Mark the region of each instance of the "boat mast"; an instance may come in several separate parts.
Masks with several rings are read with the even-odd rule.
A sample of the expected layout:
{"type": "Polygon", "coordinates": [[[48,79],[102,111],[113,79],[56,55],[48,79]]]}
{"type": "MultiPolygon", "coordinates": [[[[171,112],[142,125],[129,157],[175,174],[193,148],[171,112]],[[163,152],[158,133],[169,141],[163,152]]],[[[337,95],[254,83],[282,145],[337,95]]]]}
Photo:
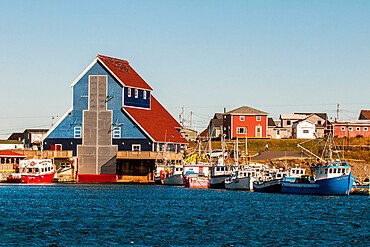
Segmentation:
{"type": "Polygon", "coordinates": [[[239,157],[238,154],[238,137],[236,137],[236,162],[235,160],[236,167],[238,164],[239,157]]]}
{"type": "Polygon", "coordinates": [[[247,140],[247,128],[245,125],[245,150],[246,164],[248,164],[248,155],[247,140]]]}

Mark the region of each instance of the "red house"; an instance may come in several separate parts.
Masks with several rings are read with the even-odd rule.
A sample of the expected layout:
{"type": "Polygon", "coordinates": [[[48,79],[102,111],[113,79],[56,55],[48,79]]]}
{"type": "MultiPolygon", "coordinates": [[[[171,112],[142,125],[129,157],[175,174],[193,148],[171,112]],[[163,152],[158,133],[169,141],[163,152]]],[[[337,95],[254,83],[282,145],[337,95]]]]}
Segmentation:
{"type": "Polygon", "coordinates": [[[326,122],[326,131],[324,132],[329,133],[327,132],[331,131],[333,136],[336,137],[348,137],[348,138],[357,136],[370,137],[370,120],[329,120],[327,121],[326,122]]]}
{"type": "Polygon", "coordinates": [[[267,119],[268,113],[246,106],[243,106],[236,109],[230,111],[223,114],[223,132],[226,136],[226,139],[232,139],[238,137],[245,138],[247,131],[247,138],[267,138],[268,121],[267,119]]]}

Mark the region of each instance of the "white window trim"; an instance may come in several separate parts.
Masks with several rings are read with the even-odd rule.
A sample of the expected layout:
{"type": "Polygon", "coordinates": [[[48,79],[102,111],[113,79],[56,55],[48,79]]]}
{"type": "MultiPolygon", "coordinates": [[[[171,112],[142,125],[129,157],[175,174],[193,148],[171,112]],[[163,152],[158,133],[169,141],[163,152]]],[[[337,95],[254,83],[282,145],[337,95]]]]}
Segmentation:
{"type": "Polygon", "coordinates": [[[256,121],[262,121],[261,118],[262,120],[261,116],[256,116],[256,121]]]}
{"type": "Polygon", "coordinates": [[[356,127],[356,131],[360,131],[361,130],[360,127],[356,127]]]}
{"type": "Polygon", "coordinates": [[[348,130],[351,131],[353,130],[353,127],[349,127],[348,130]]]}
{"type": "Polygon", "coordinates": [[[81,126],[77,126],[75,127],[74,128],[74,138],[78,139],[76,138],[82,138],[82,127],[81,126]],[[75,133],[77,132],[79,131],[81,133],[78,135],[75,133]]]}
{"type": "Polygon", "coordinates": [[[131,97],[131,88],[128,88],[128,97],[131,97]]]}
{"type": "Polygon", "coordinates": [[[139,95],[138,90],[138,89],[135,89],[135,98],[138,98],[138,93],[139,95]]]}
{"type": "Polygon", "coordinates": [[[143,93],[143,99],[145,100],[147,97],[147,91],[144,90],[143,93]]]}
{"type": "Polygon", "coordinates": [[[364,127],[364,131],[368,131],[368,127],[364,127]]]}
{"type": "Polygon", "coordinates": [[[240,116],[239,120],[241,121],[245,121],[245,116],[240,116]]]}
{"type": "Polygon", "coordinates": [[[345,131],[345,127],[341,127],[341,131],[345,131]]]}
{"type": "Polygon", "coordinates": [[[135,149],[135,147],[139,147],[139,150],[136,150],[137,151],[141,151],[141,144],[132,144],[132,151],[135,151],[134,148],[135,149]]]}

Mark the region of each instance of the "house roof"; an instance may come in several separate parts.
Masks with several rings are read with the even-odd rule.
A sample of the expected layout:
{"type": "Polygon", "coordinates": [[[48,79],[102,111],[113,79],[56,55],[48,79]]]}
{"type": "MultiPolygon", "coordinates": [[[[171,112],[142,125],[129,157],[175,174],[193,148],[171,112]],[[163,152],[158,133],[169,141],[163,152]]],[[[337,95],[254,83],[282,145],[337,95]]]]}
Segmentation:
{"type": "Polygon", "coordinates": [[[212,118],[215,119],[221,119],[222,121],[223,117],[223,113],[215,113],[214,117],[212,118]]]}
{"type": "Polygon", "coordinates": [[[133,121],[137,123],[141,128],[153,141],[158,142],[182,143],[187,144],[188,142],[180,133],[177,129],[181,129],[182,127],[168,112],[155,98],[155,97],[151,95],[151,110],[146,109],[129,107],[126,106],[122,108],[129,115],[133,121]]]}
{"type": "Polygon", "coordinates": [[[316,115],[324,119],[325,121],[327,118],[327,113],[295,113],[293,114],[304,115],[309,116],[314,114],[315,115],[316,115]]]}
{"type": "Polygon", "coordinates": [[[108,67],[111,72],[114,73],[125,86],[143,89],[152,91],[153,90],[137,73],[134,69],[130,66],[128,61],[110,57],[101,55],[97,55],[97,58],[107,67],[108,67]]]}
{"type": "Polygon", "coordinates": [[[280,119],[296,120],[300,120],[305,118],[308,116],[301,114],[281,114],[280,117],[280,119]]]}
{"type": "Polygon", "coordinates": [[[204,130],[197,136],[200,137],[207,137],[208,135],[208,128],[204,130]]]}
{"type": "Polygon", "coordinates": [[[268,113],[261,111],[247,106],[243,106],[236,109],[227,112],[224,114],[237,115],[268,115],[268,113]]]}
{"type": "Polygon", "coordinates": [[[9,151],[0,151],[0,157],[14,157],[18,158],[27,157],[23,155],[15,152],[9,151]]]}
{"type": "Polygon", "coordinates": [[[370,120],[370,110],[361,110],[360,114],[359,119],[365,119],[370,120]],[[360,117],[363,116],[362,118],[360,117]]]}
{"type": "Polygon", "coordinates": [[[268,127],[276,127],[275,121],[271,118],[268,118],[268,127]]]}
{"type": "Polygon", "coordinates": [[[28,133],[44,133],[48,132],[49,129],[25,129],[26,130],[22,133],[30,132],[28,133]]]}
{"type": "Polygon", "coordinates": [[[12,133],[8,138],[8,140],[19,140],[19,137],[22,141],[24,138],[24,133],[12,133]]]}
{"type": "Polygon", "coordinates": [[[370,126],[370,120],[341,120],[329,119],[328,122],[333,125],[359,125],[370,126]]]}

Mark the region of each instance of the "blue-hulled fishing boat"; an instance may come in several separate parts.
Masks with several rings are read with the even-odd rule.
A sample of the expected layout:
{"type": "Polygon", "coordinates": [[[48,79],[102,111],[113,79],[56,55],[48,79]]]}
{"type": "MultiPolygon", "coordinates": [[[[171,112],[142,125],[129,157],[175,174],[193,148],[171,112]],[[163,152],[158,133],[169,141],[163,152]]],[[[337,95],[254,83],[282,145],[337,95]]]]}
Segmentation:
{"type": "MultiPolygon", "coordinates": [[[[282,181],[282,193],[293,194],[303,194],[326,195],[349,195],[353,185],[354,178],[351,172],[351,168],[347,162],[338,160],[333,160],[331,147],[332,143],[332,139],[330,133],[328,137],[329,145],[328,161],[325,160],[313,154],[313,153],[299,145],[303,150],[308,152],[312,155],[316,157],[320,162],[316,164],[311,165],[311,177],[306,176],[301,178],[298,178],[294,181],[282,181]]],[[[325,151],[323,153],[325,156],[325,151]]]]}

